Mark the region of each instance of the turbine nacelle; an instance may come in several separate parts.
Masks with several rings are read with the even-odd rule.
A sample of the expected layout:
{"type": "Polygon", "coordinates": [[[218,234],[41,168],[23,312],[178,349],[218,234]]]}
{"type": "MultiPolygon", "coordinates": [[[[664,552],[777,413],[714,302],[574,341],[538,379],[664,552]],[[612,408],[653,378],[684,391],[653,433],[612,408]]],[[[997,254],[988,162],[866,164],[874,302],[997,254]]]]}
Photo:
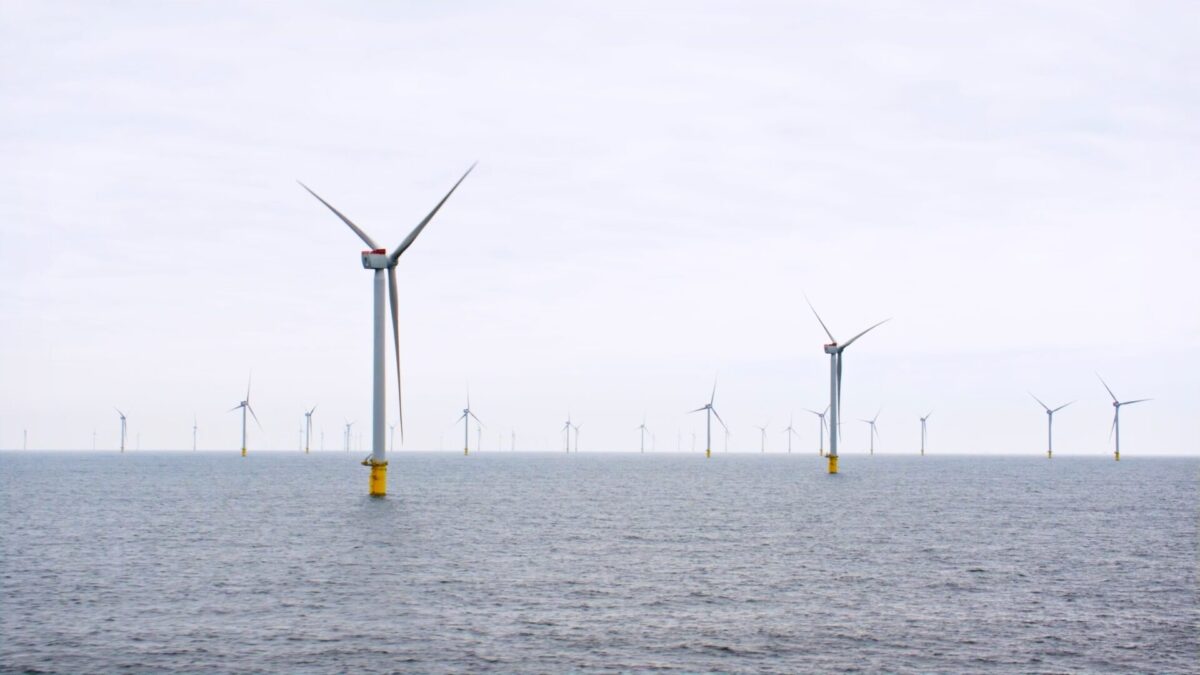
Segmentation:
{"type": "Polygon", "coordinates": [[[836,354],[841,351],[838,344],[835,342],[824,345],[824,349],[825,353],[830,354],[836,354]]]}
{"type": "Polygon", "coordinates": [[[389,258],[385,249],[374,249],[372,250],[364,250],[362,253],[362,262],[364,269],[374,269],[378,270],[387,269],[395,264],[389,258]]]}

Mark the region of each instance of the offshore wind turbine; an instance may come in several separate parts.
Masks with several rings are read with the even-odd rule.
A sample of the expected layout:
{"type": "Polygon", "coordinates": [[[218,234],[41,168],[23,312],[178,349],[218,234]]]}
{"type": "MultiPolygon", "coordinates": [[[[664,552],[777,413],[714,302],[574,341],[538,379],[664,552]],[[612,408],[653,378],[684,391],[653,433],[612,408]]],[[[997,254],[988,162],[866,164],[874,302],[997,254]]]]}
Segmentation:
{"type": "MultiPolygon", "coordinates": [[[[480,429],[480,434],[483,425],[477,416],[471,411],[469,394],[468,390],[467,397],[467,406],[462,410],[462,414],[456,422],[461,421],[464,425],[464,456],[469,455],[469,429],[470,419],[474,419],[478,422],[480,429]]],[[[477,442],[477,449],[479,445],[477,442]]]]}
{"type": "Polygon", "coordinates": [[[1045,410],[1048,417],[1048,443],[1047,458],[1052,459],[1052,435],[1053,415],[1060,410],[1072,404],[1074,401],[1062,405],[1052,409],[1030,392],[1030,394],[1045,410]]]}
{"type": "Polygon", "coordinates": [[[716,382],[715,380],[709,403],[689,412],[689,414],[704,411],[706,414],[706,458],[711,458],[712,443],[711,442],[711,420],[714,415],[723,428],[727,431],[729,430],[715,409],[714,405],[715,401],[716,382]]]}
{"type": "Polygon", "coordinates": [[[344,446],[347,453],[350,451],[351,435],[351,430],[355,422],[345,421],[345,430],[344,437],[345,441],[344,446]]]}
{"type": "Polygon", "coordinates": [[[390,439],[389,452],[394,452],[394,444],[396,423],[389,424],[390,435],[390,439]]]}
{"type": "Polygon", "coordinates": [[[873,456],[874,446],[874,441],[878,434],[877,433],[876,422],[878,417],[881,412],[881,408],[877,413],[876,416],[870,419],[861,419],[861,421],[870,425],[870,455],[873,456]]]}
{"type": "Polygon", "coordinates": [[[789,424],[783,433],[787,434],[788,444],[787,453],[791,455],[792,449],[792,437],[798,435],[793,426],[793,422],[794,418],[790,415],[789,420],[789,424]]]}
{"type": "Polygon", "coordinates": [[[473,164],[428,214],[391,253],[376,243],[371,237],[335,208],[302,183],[299,184],[322,203],[350,228],[370,248],[361,254],[363,268],[373,271],[374,280],[373,287],[373,390],[372,455],[362,463],[370,467],[369,492],[371,496],[386,496],[386,481],[387,461],[385,441],[386,412],[385,331],[385,293],[384,270],[387,277],[387,293],[390,303],[397,376],[397,401],[402,442],[404,433],[399,360],[398,295],[395,270],[400,257],[413,243],[419,235],[474,167],[473,164]]]}
{"type": "Polygon", "coordinates": [[[926,425],[927,419],[931,416],[933,411],[931,410],[927,415],[920,417],[921,429],[921,449],[920,453],[923,457],[925,453],[926,433],[926,425]]]}
{"type": "Polygon", "coordinates": [[[830,417],[829,425],[830,433],[830,451],[828,455],[828,472],[835,475],[838,470],[837,450],[840,433],[841,405],[842,371],[842,356],[845,349],[868,332],[891,319],[886,319],[875,324],[853,337],[844,344],[839,344],[821,318],[806,296],[806,300],[831,342],[824,346],[824,352],[831,356],[831,389],[829,413],[830,417]]]}
{"type": "Polygon", "coordinates": [[[1113,400],[1114,413],[1113,424],[1110,430],[1110,438],[1115,434],[1115,442],[1114,457],[1115,461],[1119,461],[1120,457],[1120,443],[1119,414],[1121,406],[1153,400],[1148,398],[1121,402],[1098,374],[1096,374],[1113,400]]]}
{"type": "Polygon", "coordinates": [[[317,406],[315,404],[312,408],[304,413],[305,419],[304,450],[305,454],[310,454],[310,444],[312,429],[312,416],[317,406]]]}
{"type": "MultiPolygon", "coordinates": [[[[579,436],[581,428],[581,424],[573,426],[575,433],[575,453],[577,454],[579,451],[579,436]]],[[[568,430],[568,441],[570,433],[568,430]]]]}
{"type": "Polygon", "coordinates": [[[125,451],[125,447],[127,430],[127,419],[125,414],[119,409],[115,409],[120,417],[120,450],[121,454],[125,451]]]}
{"type": "Polygon", "coordinates": [[[566,435],[566,452],[569,454],[571,450],[570,437],[570,432],[572,427],[570,411],[568,417],[562,430],[566,435]]]}
{"type": "Polygon", "coordinates": [[[261,430],[261,425],[250,404],[250,389],[251,381],[248,377],[248,382],[246,398],[227,412],[230,412],[241,409],[242,425],[242,435],[241,456],[245,457],[247,453],[247,423],[246,414],[248,410],[261,430]]]}
{"type": "Polygon", "coordinates": [[[765,447],[767,424],[762,426],[755,426],[760,430],[761,438],[761,442],[760,453],[765,453],[765,447]]]}
{"type": "Polygon", "coordinates": [[[197,447],[197,443],[198,421],[196,416],[194,413],[193,436],[193,451],[196,451],[197,447]]]}
{"type": "Polygon", "coordinates": [[[824,445],[824,432],[827,427],[826,416],[831,407],[827,405],[826,409],[822,413],[811,409],[805,409],[809,412],[815,415],[819,418],[819,456],[823,457],[825,456],[824,445]]]}
{"type": "Polygon", "coordinates": [[[648,429],[645,423],[645,415],[643,421],[639,427],[636,429],[640,431],[640,452],[644,454],[645,450],[645,436],[648,429]]]}

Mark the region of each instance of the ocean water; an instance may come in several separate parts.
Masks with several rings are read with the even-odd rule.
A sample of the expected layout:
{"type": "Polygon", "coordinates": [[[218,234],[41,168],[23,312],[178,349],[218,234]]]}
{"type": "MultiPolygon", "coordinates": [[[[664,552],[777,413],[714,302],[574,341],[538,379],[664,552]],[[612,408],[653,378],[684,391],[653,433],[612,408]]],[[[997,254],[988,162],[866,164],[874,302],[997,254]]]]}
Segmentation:
{"type": "Polygon", "coordinates": [[[391,458],[388,499],[366,498],[367,470],[345,453],[132,453],[0,453],[0,670],[50,672],[198,672],[691,671],[1194,672],[1198,670],[1197,536],[1200,466],[1198,459],[910,457],[845,455],[840,476],[826,476],[817,454],[782,456],[575,455],[406,453],[391,458]]]}

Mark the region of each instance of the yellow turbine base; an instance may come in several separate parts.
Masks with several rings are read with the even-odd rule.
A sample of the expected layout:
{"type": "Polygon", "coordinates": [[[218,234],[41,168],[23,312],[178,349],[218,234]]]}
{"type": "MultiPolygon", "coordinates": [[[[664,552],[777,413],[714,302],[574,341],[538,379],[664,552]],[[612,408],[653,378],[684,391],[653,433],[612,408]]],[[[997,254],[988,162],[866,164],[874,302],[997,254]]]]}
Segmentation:
{"type": "Polygon", "coordinates": [[[831,455],[827,455],[828,459],[828,473],[832,475],[838,473],[838,459],[836,455],[829,454],[831,455]]]}
{"type": "Polygon", "coordinates": [[[1119,452],[1115,452],[1114,455],[1115,462],[1120,460],[1120,456],[1119,452]]]}
{"type": "Polygon", "coordinates": [[[247,456],[247,452],[246,448],[243,447],[241,450],[241,455],[242,457],[246,457],[247,456]]]}
{"type": "Polygon", "coordinates": [[[711,450],[710,448],[706,448],[706,458],[711,458],[711,450]]]}
{"type": "Polygon", "coordinates": [[[468,456],[469,454],[469,448],[464,448],[464,456],[468,456]]]}
{"type": "Polygon", "coordinates": [[[375,497],[381,497],[386,495],[387,469],[387,461],[380,463],[370,463],[371,471],[369,481],[369,495],[375,497]]]}
{"type": "Polygon", "coordinates": [[[1047,458],[1050,459],[1052,459],[1052,451],[1048,450],[1047,454],[1047,458]]]}

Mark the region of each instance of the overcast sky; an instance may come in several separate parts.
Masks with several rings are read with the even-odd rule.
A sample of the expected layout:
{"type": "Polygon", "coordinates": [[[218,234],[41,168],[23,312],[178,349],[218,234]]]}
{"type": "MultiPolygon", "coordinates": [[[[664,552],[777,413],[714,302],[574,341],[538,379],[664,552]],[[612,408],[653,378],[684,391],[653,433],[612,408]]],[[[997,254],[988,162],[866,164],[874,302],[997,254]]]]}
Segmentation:
{"type": "Polygon", "coordinates": [[[246,376],[264,430],[252,430],[250,449],[296,449],[303,409],[317,404],[315,446],[338,447],[345,419],[369,432],[371,380],[371,276],[360,264],[361,241],[294,182],[300,178],[390,248],[399,242],[474,160],[480,164],[398,265],[407,450],[461,450],[459,416],[469,385],[487,451],[515,430],[520,450],[558,449],[567,412],[582,424],[581,450],[636,451],[643,414],[660,450],[703,448],[702,406],[718,376],[717,409],[730,425],[732,451],[758,451],[758,425],[769,424],[768,451],[784,452],[787,419],[796,417],[795,451],[816,454],[816,419],[828,398],[826,337],[803,300],[806,292],[842,341],[882,318],[895,318],[846,350],[843,453],[865,450],[868,418],[881,408],[879,452],[915,452],[928,410],[930,453],[1037,453],[1045,451],[1045,416],[1028,391],[1053,405],[1078,400],[1055,418],[1057,452],[1104,456],[1112,411],[1098,371],[1122,399],[1156,398],[1122,410],[1123,454],[1196,454],[1200,371],[1200,5],[1191,2],[663,3],[9,3],[0,12],[0,448],[57,448],[117,447],[117,406],[129,413],[130,447],[190,450],[193,413],[199,419],[201,448],[237,449],[246,376]]]}

